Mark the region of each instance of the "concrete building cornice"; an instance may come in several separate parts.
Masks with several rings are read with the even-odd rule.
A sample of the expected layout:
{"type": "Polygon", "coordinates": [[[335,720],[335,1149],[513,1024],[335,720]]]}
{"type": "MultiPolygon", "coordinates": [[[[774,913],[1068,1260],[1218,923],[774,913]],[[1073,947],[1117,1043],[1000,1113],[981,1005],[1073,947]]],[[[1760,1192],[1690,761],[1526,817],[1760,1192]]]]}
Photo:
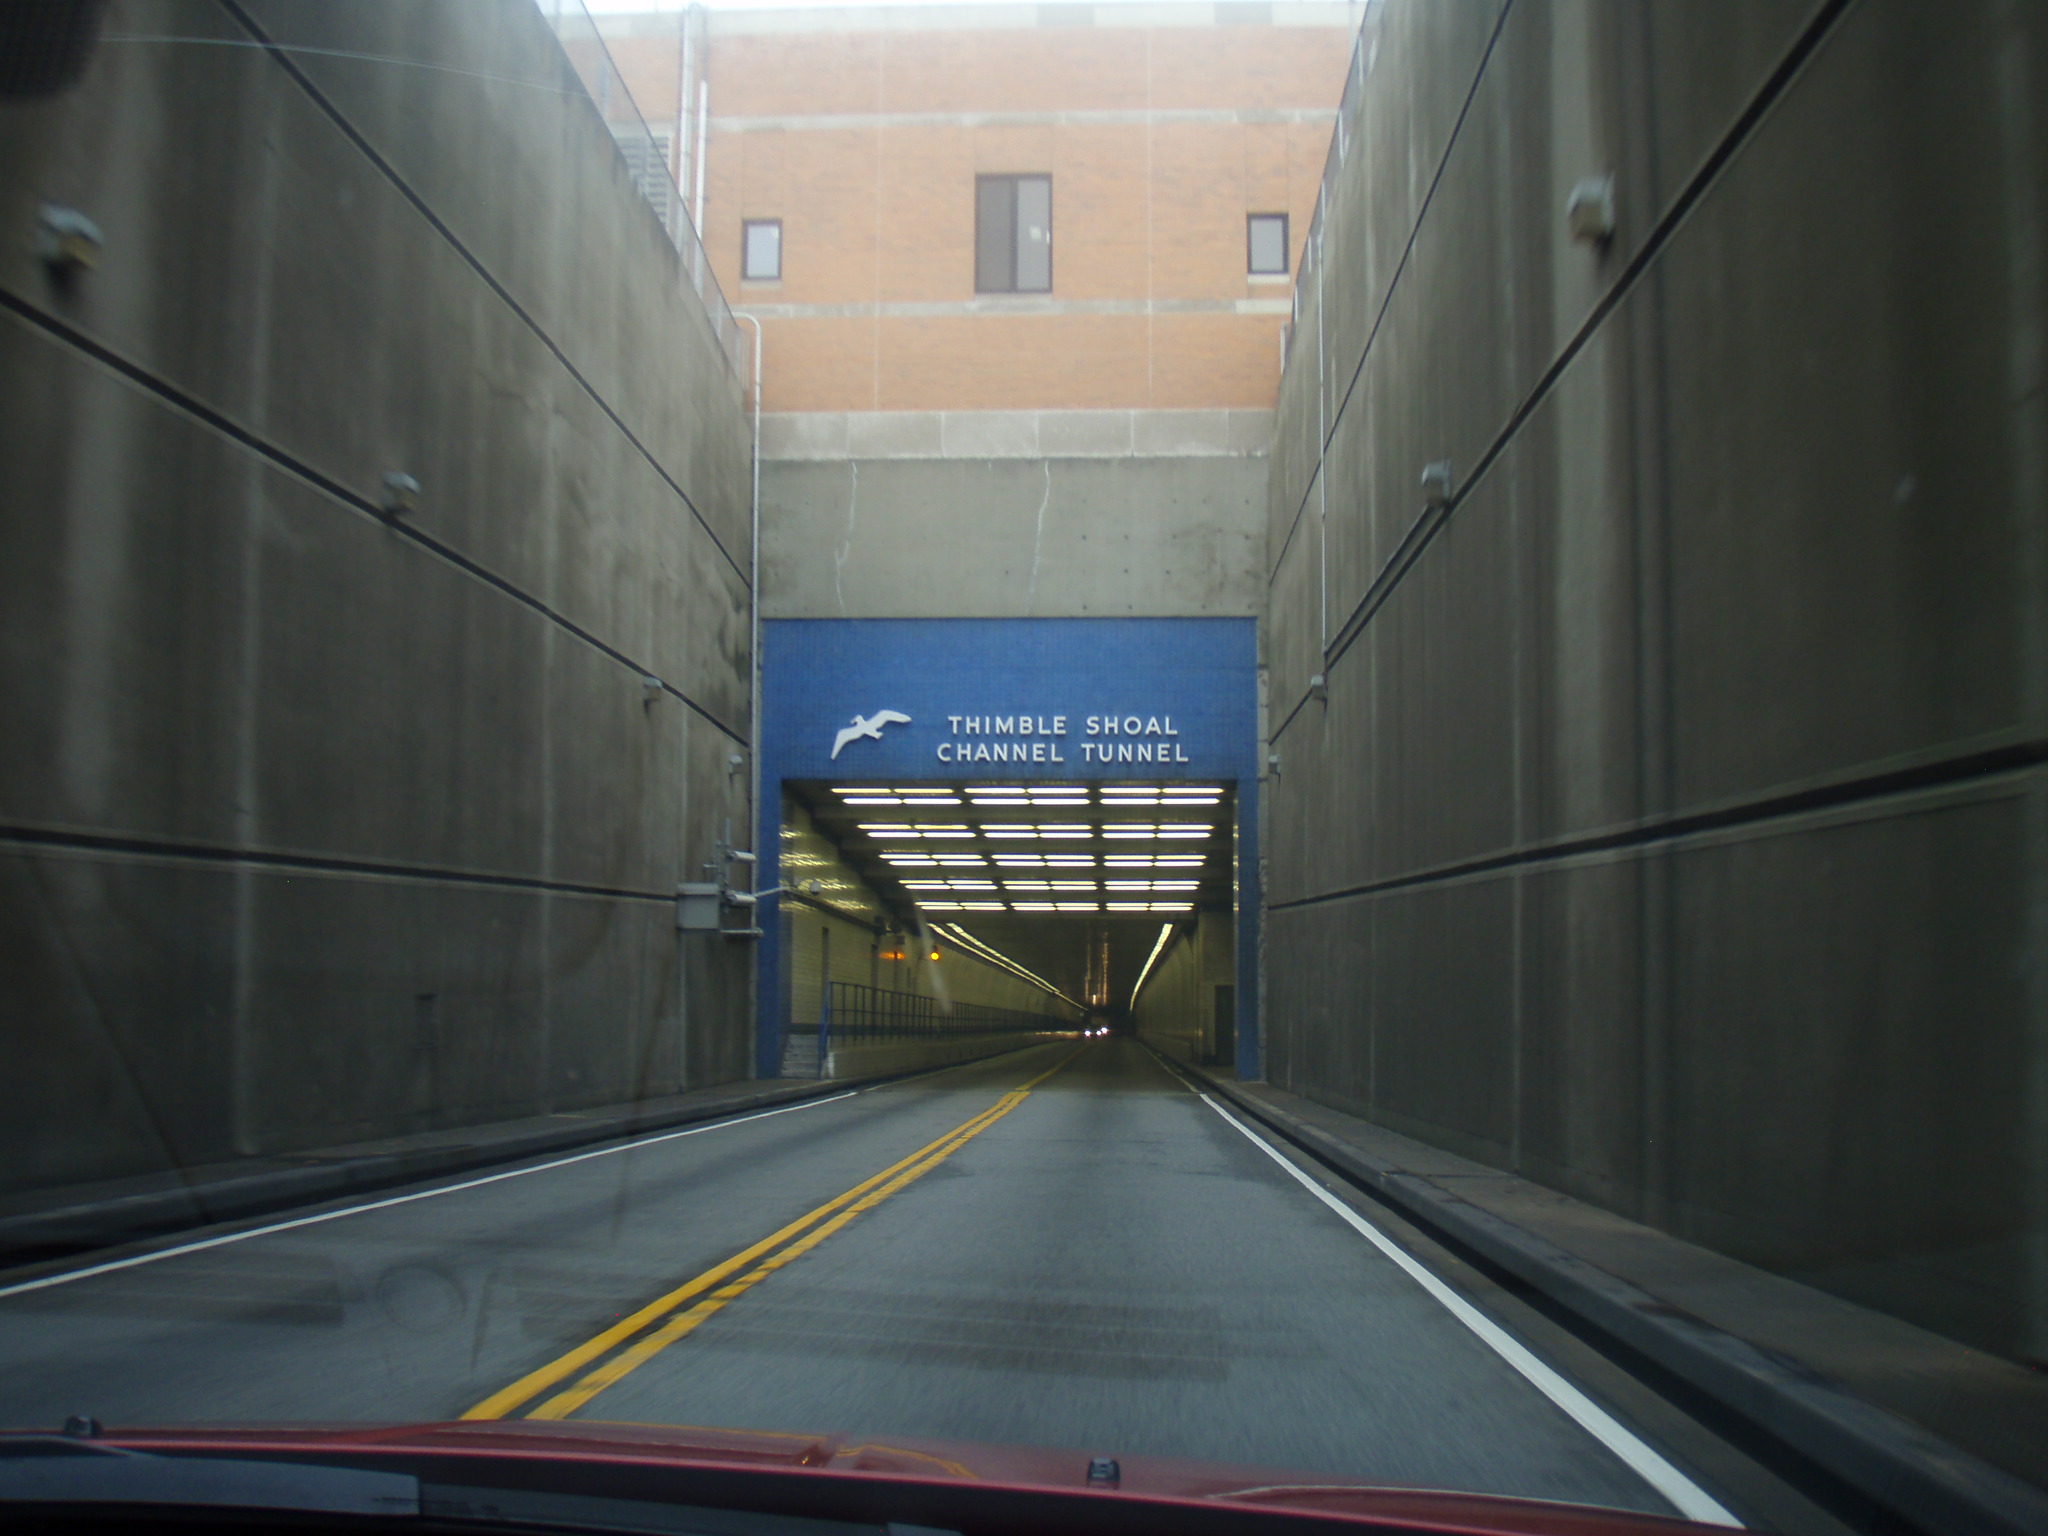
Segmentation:
{"type": "Polygon", "coordinates": [[[1259,457],[1269,454],[1274,414],[1270,409],[1100,409],[1084,410],[869,411],[865,412],[769,412],[761,417],[761,451],[764,461],[837,461],[853,459],[973,459],[1259,457]]]}
{"type": "MultiPolygon", "coordinates": [[[[704,13],[712,36],[831,33],[1029,30],[1071,28],[1166,30],[1226,27],[1341,28],[1355,32],[1367,8],[1362,0],[1220,0],[1211,3],[1189,3],[1185,0],[1140,0],[1136,3],[1076,3],[956,5],[938,4],[713,8],[704,13]]],[[[675,34],[687,12],[679,7],[597,14],[598,30],[607,37],[657,36],[675,34]]]]}
{"type": "Polygon", "coordinates": [[[1190,299],[1111,299],[1073,300],[1014,298],[935,301],[812,303],[778,304],[759,300],[760,286],[742,284],[740,305],[750,314],[765,320],[843,319],[1006,318],[1060,316],[1252,315],[1289,316],[1292,310],[1292,298],[1190,299]]]}
{"type": "Polygon", "coordinates": [[[976,113],[930,112],[740,115],[710,118],[710,130],[717,134],[760,132],[934,129],[1203,125],[1327,125],[1335,123],[1336,108],[1296,107],[1292,108],[1224,108],[1120,109],[976,113]]]}

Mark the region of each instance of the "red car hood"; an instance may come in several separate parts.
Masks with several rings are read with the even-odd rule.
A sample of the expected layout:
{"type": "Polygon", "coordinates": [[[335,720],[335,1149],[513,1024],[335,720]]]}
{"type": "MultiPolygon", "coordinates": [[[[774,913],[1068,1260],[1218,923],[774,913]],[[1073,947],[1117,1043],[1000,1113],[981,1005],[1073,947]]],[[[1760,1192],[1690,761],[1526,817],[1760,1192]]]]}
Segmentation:
{"type": "Polygon", "coordinates": [[[1059,1496],[1066,1511],[1113,1514],[1097,1501],[1120,1501],[1129,1514],[1235,1510],[1307,1517],[1307,1523],[1381,1526],[1487,1536],[1669,1536],[1710,1530],[1685,1521],[1584,1506],[1377,1484],[1361,1479],[1250,1466],[1139,1456],[1118,1456],[1120,1478],[1113,1488],[1088,1483],[1088,1454],[1032,1447],[898,1438],[856,1441],[840,1436],[599,1422],[459,1421],[408,1425],[107,1430],[99,1443],[145,1452],[309,1457],[371,1466],[399,1461],[449,1478],[509,1465],[773,1474],[775,1486],[858,1494],[849,1484],[967,1495],[1059,1496]]]}

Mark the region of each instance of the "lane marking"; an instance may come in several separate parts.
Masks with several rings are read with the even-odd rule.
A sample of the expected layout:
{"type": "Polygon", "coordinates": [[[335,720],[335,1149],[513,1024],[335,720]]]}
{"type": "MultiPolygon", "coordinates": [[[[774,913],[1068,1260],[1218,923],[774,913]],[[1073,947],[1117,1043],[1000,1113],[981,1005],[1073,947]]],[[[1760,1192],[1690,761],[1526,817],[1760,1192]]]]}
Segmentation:
{"type": "Polygon", "coordinates": [[[1017,1106],[1033,1090],[1080,1055],[1078,1048],[1044,1072],[1004,1094],[996,1103],[930,1143],[645,1306],[581,1344],[469,1408],[460,1416],[466,1420],[500,1419],[655,1324],[660,1326],[530,1411],[527,1418],[560,1420],[691,1332],[737,1298],[930,1170],[1017,1106]],[[730,1278],[758,1262],[757,1266],[734,1281],[730,1278]],[[702,1296],[684,1312],[675,1309],[702,1296]]]}
{"type": "Polygon", "coordinates": [[[1368,1240],[1521,1375],[1655,1489],[1685,1517],[1699,1523],[1742,1530],[1742,1523],[1682,1472],[1394,1242],[1325,1188],[1206,1092],[1190,1088],[1207,1106],[1240,1132],[1327,1207],[1368,1240]]]}
{"type": "Polygon", "coordinates": [[[225,1234],[0,1287],[0,1299],[277,1233],[476,1188],[573,1164],[852,1098],[856,1090],[679,1130],[451,1184],[225,1234]]]}

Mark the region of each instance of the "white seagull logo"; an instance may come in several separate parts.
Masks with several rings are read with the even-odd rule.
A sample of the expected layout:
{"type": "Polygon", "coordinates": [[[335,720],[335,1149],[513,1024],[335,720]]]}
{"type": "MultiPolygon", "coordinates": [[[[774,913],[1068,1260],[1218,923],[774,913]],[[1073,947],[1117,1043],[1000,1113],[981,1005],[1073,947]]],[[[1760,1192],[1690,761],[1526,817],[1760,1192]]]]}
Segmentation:
{"type": "Polygon", "coordinates": [[[912,717],[894,710],[884,709],[877,711],[872,717],[855,716],[851,725],[838,731],[831,756],[834,761],[846,745],[857,739],[879,739],[883,726],[894,723],[910,723],[912,717]]]}

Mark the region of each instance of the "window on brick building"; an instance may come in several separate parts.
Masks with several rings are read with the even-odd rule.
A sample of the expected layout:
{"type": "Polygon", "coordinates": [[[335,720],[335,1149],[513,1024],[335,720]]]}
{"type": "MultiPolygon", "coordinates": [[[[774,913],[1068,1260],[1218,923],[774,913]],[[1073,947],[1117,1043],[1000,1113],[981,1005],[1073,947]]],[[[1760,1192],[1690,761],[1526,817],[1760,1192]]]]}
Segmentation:
{"type": "Polygon", "coordinates": [[[1288,215],[1280,214],[1250,214],[1247,219],[1248,271],[1251,275],[1286,275],[1289,269],[1288,215]]]}
{"type": "Polygon", "coordinates": [[[1050,292],[1051,284],[1051,178],[1040,175],[977,176],[976,195],[976,291],[986,293],[1050,292]]]}
{"type": "Polygon", "coordinates": [[[782,275],[782,228],[780,220],[750,220],[743,223],[743,281],[779,281],[782,275]]]}

